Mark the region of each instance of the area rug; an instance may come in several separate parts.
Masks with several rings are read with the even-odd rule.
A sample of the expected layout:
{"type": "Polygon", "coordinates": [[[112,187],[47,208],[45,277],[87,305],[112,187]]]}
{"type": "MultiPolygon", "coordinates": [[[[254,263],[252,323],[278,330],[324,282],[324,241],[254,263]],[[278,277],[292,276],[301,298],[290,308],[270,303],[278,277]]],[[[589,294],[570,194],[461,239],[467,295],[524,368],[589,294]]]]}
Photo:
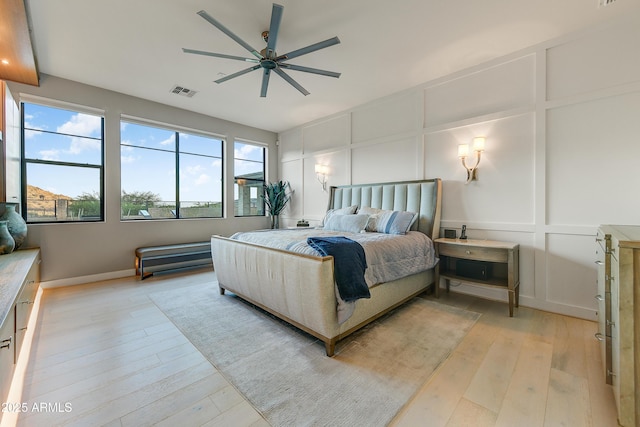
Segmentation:
{"type": "Polygon", "coordinates": [[[417,297],[336,344],[336,356],[330,358],[325,355],[324,343],[230,294],[220,295],[216,284],[207,284],[154,293],[151,297],[155,303],[209,361],[228,379],[273,426],[386,426],[455,348],[478,319],[478,314],[417,297]]]}

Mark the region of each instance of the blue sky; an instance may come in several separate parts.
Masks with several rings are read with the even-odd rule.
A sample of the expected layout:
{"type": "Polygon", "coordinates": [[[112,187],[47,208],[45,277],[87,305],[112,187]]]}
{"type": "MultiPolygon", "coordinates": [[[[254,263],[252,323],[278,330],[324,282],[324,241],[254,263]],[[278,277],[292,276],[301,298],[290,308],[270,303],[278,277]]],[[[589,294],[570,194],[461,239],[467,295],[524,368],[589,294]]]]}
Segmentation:
{"type": "MultiPolygon", "coordinates": [[[[101,161],[100,141],[102,119],[98,116],[32,104],[24,104],[25,128],[35,129],[25,132],[25,158],[57,161],[85,165],[99,165],[101,161]]],[[[167,201],[175,201],[175,154],[176,140],[174,131],[122,121],[121,126],[121,187],[125,192],[151,191],[167,201]]],[[[191,134],[179,133],[180,153],[180,197],[183,202],[221,201],[222,159],[222,143],[220,139],[191,134]]],[[[99,188],[99,169],[54,165],[28,164],[28,183],[53,193],[76,197],[84,193],[96,193],[99,188]]],[[[235,163],[235,174],[240,175],[261,169],[262,148],[251,144],[236,144],[234,156],[238,159],[235,163]]]]}

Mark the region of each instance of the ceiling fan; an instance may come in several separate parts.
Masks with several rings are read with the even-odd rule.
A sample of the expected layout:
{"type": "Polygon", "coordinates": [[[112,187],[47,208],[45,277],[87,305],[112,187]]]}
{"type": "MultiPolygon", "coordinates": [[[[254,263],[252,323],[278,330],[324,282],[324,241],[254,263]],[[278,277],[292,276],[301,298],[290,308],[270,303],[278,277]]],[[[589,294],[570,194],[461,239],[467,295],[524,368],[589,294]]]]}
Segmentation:
{"type": "Polygon", "coordinates": [[[183,52],[194,54],[217,57],[255,63],[256,65],[221,78],[214,82],[219,84],[258,69],[262,69],[263,75],[260,96],[266,97],[271,72],[272,70],[304,95],[309,95],[308,91],[287,74],[283,69],[305,72],[338,78],[340,73],[291,64],[285,62],[291,59],[340,43],[339,37],[335,37],[298,49],[282,55],[278,55],[275,50],[280,25],[284,7],[274,3],[273,5],[269,31],[262,32],[262,37],[267,44],[266,48],[259,52],[206,12],[203,10],[196,13],[231,38],[251,53],[256,58],[250,58],[183,48],[183,52]]]}

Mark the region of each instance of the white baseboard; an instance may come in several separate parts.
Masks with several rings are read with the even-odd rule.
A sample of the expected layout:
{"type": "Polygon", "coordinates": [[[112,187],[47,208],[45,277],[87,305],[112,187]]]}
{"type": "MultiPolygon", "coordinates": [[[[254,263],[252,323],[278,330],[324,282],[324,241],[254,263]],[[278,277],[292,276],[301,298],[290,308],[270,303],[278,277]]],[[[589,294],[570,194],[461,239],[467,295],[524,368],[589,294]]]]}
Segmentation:
{"type": "Polygon", "coordinates": [[[77,277],[53,280],[49,281],[44,281],[40,283],[40,287],[45,289],[85,284],[90,283],[126,277],[135,276],[135,269],[127,269],[129,270],[124,270],[77,277]]]}
{"type": "MultiPolygon", "coordinates": [[[[536,309],[582,319],[593,321],[597,321],[597,311],[587,308],[568,305],[550,301],[542,301],[529,296],[520,295],[519,302],[520,306],[536,309]]],[[[451,292],[477,296],[483,298],[500,301],[508,303],[508,296],[505,290],[489,288],[464,284],[463,283],[450,286],[451,292]]],[[[446,292],[446,288],[441,285],[441,293],[446,292]]]]}

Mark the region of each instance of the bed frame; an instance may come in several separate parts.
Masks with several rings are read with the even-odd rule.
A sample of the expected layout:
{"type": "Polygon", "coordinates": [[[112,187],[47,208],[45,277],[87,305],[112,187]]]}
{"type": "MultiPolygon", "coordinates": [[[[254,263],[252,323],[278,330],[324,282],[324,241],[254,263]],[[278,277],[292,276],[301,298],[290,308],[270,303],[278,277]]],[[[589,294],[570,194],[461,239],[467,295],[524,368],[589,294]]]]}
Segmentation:
{"type": "MultiPolygon", "coordinates": [[[[333,257],[310,256],[238,241],[215,235],[211,237],[212,256],[221,295],[227,290],[323,341],[327,356],[334,356],[336,342],[421,293],[434,283],[433,269],[394,281],[377,285],[370,289],[371,298],[358,300],[353,314],[346,322],[339,324],[337,320],[333,265],[333,257]]],[[[439,237],[442,185],[440,179],[332,187],[330,191],[329,210],[353,205],[418,212],[420,216],[411,228],[426,234],[433,239],[439,237]]],[[[434,292],[438,295],[440,286],[434,286],[434,292]]]]}

